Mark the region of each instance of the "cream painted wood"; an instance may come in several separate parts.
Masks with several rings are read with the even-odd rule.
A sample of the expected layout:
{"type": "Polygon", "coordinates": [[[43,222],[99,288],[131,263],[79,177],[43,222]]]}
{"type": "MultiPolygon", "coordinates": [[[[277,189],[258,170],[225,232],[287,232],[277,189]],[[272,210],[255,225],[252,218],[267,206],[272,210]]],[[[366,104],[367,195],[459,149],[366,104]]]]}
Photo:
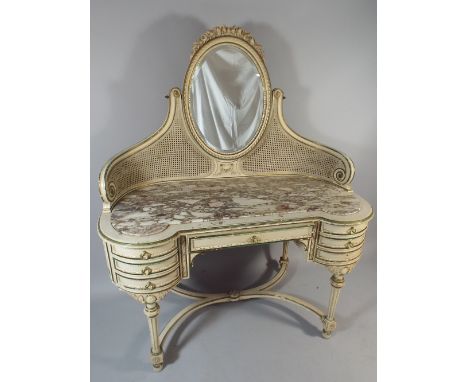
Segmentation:
{"type": "Polygon", "coordinates": [[[169,257],[163,256],[159,257],[156,262],[142,262],[139,260],[134,260],[133,259],[134,263],[130,262],[125,262],[114,257],[114,264],[115,270],[124,273],[132,274],[137,275],[149,275],[158,273],[162,272],[179,264],[179,258],[176,250],[173,252],[171,252],[169,257]]]}
{"type": "Polygon", "coordinates": [[[171,253],[177,248],[177,242],[175,238],[156,245],[152,247],[137,247],[139,248],[118,245],[114,244],[110,244],[110,249],[113,255],[125,258],[146,260],[162,256],[163,255],[171,253]]]}
{"type": "Polygon", "coordinates": [[[116,282],[122,289],[136,293],[155,293],[166,290],[172,286],[175,281],[180,281],[180,273],[177,266],[166,271],[156,274],[151,277],[139,277],[116,272],[116,282]]]}
{"type": "Polygon", "coordinates": [[[343,265],[356,262],[361,255],[361,249],[356,250],[351,252],[352,251],[346,252],[333,252],[327,251],[323,249],[317,249],[314,259],[315,262],[320,263],[326,265],[343,265]]]}
{"type": "Polygon", "coordinates": [[[159,336],[158,323],[157,319],[159,315],[160,309],[159,305],[154,297],[151,296],[147,298],[144,312],[147,317],[151,338],[151,348],[150,350],[152,363],[155,370],[161,370],[163,366],[163,353],[160,344],[159,336]]]}
{"type": "Polygon", "coordinates": [[[330,249],[343,250],[347,250],[359,247],[363,244],[365,239],[365,234],[357,237],[336,237],[331,238],[320,235],[318,243],[320,247],[325,247],[330,249]]]}
{"type": "Polygon", "coordinates": [[[295,227],[293,228],[280,228],[276,230],[271,229],[267,230],[256,230],[244,233],[233,233],[226,235],[220,235],[204,237],[190,238],[190,251],[193,252],[239,246],[285,241],[311,237],[313,231],[313,227],[295,227]]]}
{"type": "Polygon", "coordinates": [[[155,370],[161,370],[163,366],[163,341],[173,327],[196,311],[208,305],[257,298],[270,298],[294,303],[319,316],[323,323],[323,337],[328,338],[336,328],[335,314],[340,291],[344,284],[344,276],[352,270],[359,260],[362,253],[367,225],[373,214],[371,206],[363,199],[353,193],[351,186],[355,168],[349,158],[335,150],[299,136],[287,126],[282,113],[283,92],[278,89],[271,90],[261,47],[250,34],[240,28],[221,26],[208,31],[195,43],[185,81],[183,94],[179,89],[172,89],[169,96],[169,113],[161,129],[147,139],[116,156],[105,165],[99,177],[99,186],[104,208],[97,229],[103,241],[111,280],[118,287],[143,304],[149,327],[151,340],[150,356],[155,370]],[[133,235],[117,231],[111,224],[112,209],[130,193],[157,182],[188,181],[195,179],[225,178],[235,183],[236,178],[251,179],[259,176],[278,177],[287,175],[298,175],[330,183],[353,195],[359,202],[359,211],[349,214],[339,214],[332,211],[324,212],[319,209],[286,214],[232,218],[226,222],[210,221],[193,221],[181,224],[170,224],[160,232],[146,235],[133,235]],[[257,134],[244,149],[231,154],[217,152],[207,146],[196,132],[189,107],[190,79],[197,64],[206,52],[221,43],[232,44],[247,53],[257,66],[265,90],[262,119],[257,134]],[[243,291],[233,291],[227,294],[210,294],[186,291],[178,285],[181,280],[190,278],[190,270],[194,257],[208,250],[276,242],[284,242],[279,272],[273,279],[261,286],[243,291]],[[288,260],[287,244],[292,240],[304,247],[306,260],[325,266],[331,273],[331,292],[327,313],[300,298],[270,290],[286,275],[288,260]],[[158,327],[159,303],[169,291],[200,300],[177,314],[160,334],[158,327]]]}
{"type": "Polygon", "coordinates": [[[323,320],[324,327],[323,330],[323,336],[328,339],[331,335],[331,334],[336,328],[335,313],[338,300],[341,288],[344,286],[344,276],[335,274],[330,278],[332,290],[331,291],[328,310],[327,316],[323,320]]]}
{"type": "Polygon", "coordinates": [[[359,222],[355,224],[348,225],[336,224],[326,222],[322,224],[321,231],[326,234],[343,235],[348,235],[359,234],[363,232],[367,227],[367,221],[363,222],[359,222]]]}

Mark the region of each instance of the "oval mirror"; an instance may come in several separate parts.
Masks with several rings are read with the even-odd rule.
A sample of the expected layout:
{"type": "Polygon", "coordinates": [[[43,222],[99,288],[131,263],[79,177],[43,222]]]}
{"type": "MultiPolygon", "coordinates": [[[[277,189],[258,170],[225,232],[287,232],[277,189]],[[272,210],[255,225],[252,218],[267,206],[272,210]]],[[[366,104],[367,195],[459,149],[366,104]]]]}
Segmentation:
{"type": "Polygon", "coordinates": [[[197,130],[205,143],[215,151],[227,154],[241,151],[250,143],[257,133],[262,121],[264,91],[261,77],[258,68],[248,55],[243,50],[232,45],[222,44],[209,50],[195,68],[190,84],[190,109],[197,130]]]}

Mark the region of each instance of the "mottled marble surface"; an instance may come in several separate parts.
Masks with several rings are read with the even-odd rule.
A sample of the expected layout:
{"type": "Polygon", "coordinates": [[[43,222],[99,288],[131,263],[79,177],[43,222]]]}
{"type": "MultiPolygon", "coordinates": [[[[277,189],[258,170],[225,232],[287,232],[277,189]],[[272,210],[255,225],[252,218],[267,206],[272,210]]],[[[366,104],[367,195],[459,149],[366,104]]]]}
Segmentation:
{"type": "Polygon", "coordinates": [[[114,208],[111,214],[111,224],[118,232],[129,235],[144,236],[162,232],[170,225],[192,223],[209,221],[223,223],[231,219],[264,216],[284,217],[292,213],[320,211],[334,215],[347,215],[359,212],[361,202],[355,195],[329,183],[300,176],[280,176],[276,177],[259,177],[208,179],[200,180],[164,182],[134,191],[124,197],[114,208]]]}

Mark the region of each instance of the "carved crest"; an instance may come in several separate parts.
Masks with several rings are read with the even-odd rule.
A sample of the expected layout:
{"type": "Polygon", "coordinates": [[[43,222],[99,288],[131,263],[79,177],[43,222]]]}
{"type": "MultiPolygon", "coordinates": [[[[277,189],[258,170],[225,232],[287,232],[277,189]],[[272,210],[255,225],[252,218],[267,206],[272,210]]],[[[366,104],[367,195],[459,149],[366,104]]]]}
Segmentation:
{"type": "Polygon", "coordinates": [[[240,38],[248,43],[257,51],[260,56],[264,59],[263,52],[261,45],[257,43],[251,34],[240,27],[234,26],[227,26],[223,25],[221,26],[217,26],[211,29],[206,32],[193,44],[191,58],[192,58],[202,46],[209,41],[218,37],[226,36],[230,36],[240,38]]]}

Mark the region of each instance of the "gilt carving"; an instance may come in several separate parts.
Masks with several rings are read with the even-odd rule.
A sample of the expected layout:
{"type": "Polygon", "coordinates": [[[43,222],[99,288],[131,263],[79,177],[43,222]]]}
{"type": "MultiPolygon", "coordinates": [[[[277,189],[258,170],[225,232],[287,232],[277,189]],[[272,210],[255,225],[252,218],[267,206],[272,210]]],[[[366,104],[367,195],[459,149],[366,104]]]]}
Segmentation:
{"type": "Polygon", "coordinates": [[[223,25],[221,26],[217,26],[211,29],[206,32],[193,44],[191,58],[196,54],[201,47],[211,40],[220,37],[229,36],[238,38],[243,40],[248,43],[257,51],[259,55],[263,58],[263,50],[260,44],[257,43],[251,34],[240,27],[234,26],[229,26],[223,25]]]}

